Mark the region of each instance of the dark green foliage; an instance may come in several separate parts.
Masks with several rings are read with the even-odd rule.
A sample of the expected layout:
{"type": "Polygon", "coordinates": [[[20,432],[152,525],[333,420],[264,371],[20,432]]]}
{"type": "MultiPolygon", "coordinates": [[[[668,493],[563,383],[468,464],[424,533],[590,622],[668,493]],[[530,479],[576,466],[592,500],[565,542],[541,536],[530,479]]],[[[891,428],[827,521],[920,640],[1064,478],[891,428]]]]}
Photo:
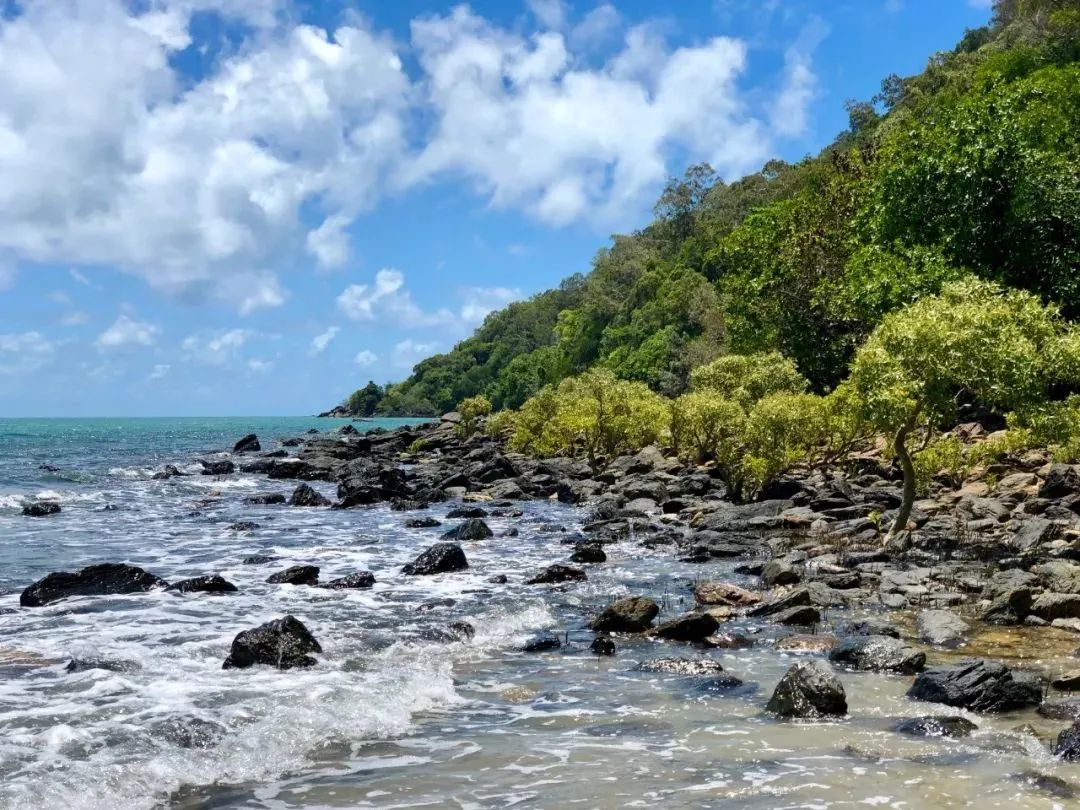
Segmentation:
{"type": "MultiPolygon", "coordinates": [[[[855,349],[886,316],[968,274],[1026,290],[1060,306],[1067,319],[1080,316],[1080,12],[1075,0],[997,0],[991,25],[966,32],[954,50],[933,55],[922,73],[909,77],[889,76],[873,100],[849,102],[850,127],[820,154],[793,164],[771,160],[761,171],[727,184],[705,164],[694,166],[663,190],[652,223],[632,235],[618,236],[596,256],[589,274],[572,276],[560,287],[493,313],[475,333],[447,353],[423,360],[406,381],[385,388],[375,410],[380,413],[435,414],[471,396],[484,395],[496,409],[517,408],[544,387],[598,366],[671,397],[686,391],[691,370],[728,353],[783,352],[817,392],[826,392],[845,377],[855,349]]],[[[349,399],[366,413],[374,396],[371,384],[349,399]]]]}

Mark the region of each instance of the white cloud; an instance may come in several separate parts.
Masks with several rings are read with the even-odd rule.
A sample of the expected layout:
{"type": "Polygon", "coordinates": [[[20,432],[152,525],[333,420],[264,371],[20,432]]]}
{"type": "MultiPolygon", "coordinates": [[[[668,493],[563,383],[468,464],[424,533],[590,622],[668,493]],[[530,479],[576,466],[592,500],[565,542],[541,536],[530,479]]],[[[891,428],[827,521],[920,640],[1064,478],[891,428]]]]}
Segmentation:
{"type": "Polygon", "coordinates": [[[562,35],[550,32],[526,38],[494,26],[460,6],[449,15],[413,21],[413,43],[426,76],[422,87],[438,121],[433,135],[405,176],[413,182],[450,175],[466,177],[498,207],[521,207],[546,223],[562,225],[584,217],[603,223],[624,220],[628,211],[638,212],[668,175],[665,158],[673,151],[686,151],[693,159],[708,159],[726,176],[760,165],[771,149],[763,123],[749,116],[737,83],[747,61],[745,44],[722,36],[698,46],[670,50],[651,26],[631,28],[622,51],[599,69],[579,68],[562,35]]]}
{"type": "Polygon", "coordinates": [[[620,14],[611,3],[605,3],[592,9],[570,33],[569,40],[572,46],[581,49],[589,49],[603,44],[611,38],[617,36],[621,22],[620,14]]]}
{"type": "Polygon", "coordinates": [[[394,347],[393,361],[396,366],[403,368],[411,368],[419,361],[437,352],[437,344],[432,342],[428,343],[414,341],[410,338],[397,343],[394,347]]]}
{"type": "Polygon", "coordinates": [[[70,268],[69,273],[73,280],[85,286],[89,286],[91,283],[87,276],[75,268],[70,268]]]}
{"type": "Polygon", "coordinates": [[[150,373],[148,378],[151,380],[157,380],[166,377],[171,369],[171,364],[156,364],[150,373]]]}
{"type": "Polygon", "coordinates": [[[560,29],[564,27],[568,8],[563,0],[527,0],[527,5],[533,14],[542,25],[550,29],[560,29]]]}
{"type": "Polygon", "coordinates": [[[324,332],[314,337],[311,343],[310,350],[310,354],[321,354],[329,345],[334,339],[340,331],[340,328],[336,326],[331,326],[324,332]]]}
{"type": "Polygon", "coordinates": [[[255,358],[248,360],[247,366],[250,372],[256,374],[262,374],[267,373],[272,369],[274,365],[273,361],[255,358]]]}
{"type": "Polygon", "coordinates": [[[457,325],[457,318],[452,312],[444,308],[429,312],[423,310],[412,299],[411,294],[406,287],[404,274],[393,268],[385,268],[377,272],[373,284],[350,285],[337,298],[338,307],[350,319],[371,323],[383,321],[410,328],[453,326],[457,325]]]}
{"type": "Polygon", "coordinates": [[[248,342],[257,335],[251,330],[236,328],[229,330],[214,332],[201,332],[189,336],[182,341],[181,348],[189,360],[206,365],[228,365],[239,361],[241,351],[248,342]]]}
{"type": "Polygon", "coordinates": [[[13,287],[17,279],[18,273],[15,267],[0,261],[0,292],[3,292],[13,287]]]}
{"type": "Polygon", "coordinates": [[[47,363],[52,357],[58,345],[47,339],[36,330],[17,334],[0,334],[0,374],[25,374],[36,370],[47,363]]]}
{"type": "Polygon", "coordinates": [[[354,361],[359,367],[364,368],[374,365],[378,360],[378,356],[369,350],[362,350],[355,356],[354,361]]]}
{"type": "Polygon", "coordinates": [[[132,346],[153,346],[160,331],[157,325],[147,322],[137,321],[125,314],[121,314],[116,321],[98,336],[96,343],[98,348],[104,350],[132,346]]]}
{"type": "Polygon", "coordinates": [[[792,137],[804,134],[807,128],[807,113],[810,102],[816,97],[818,84],[813,68],[813,53],[828,34],[829,28],[821,18],[814,16],[803,28],[796,40],[787,50],[785,56],[785,75],[783,87],[772,108],[770,121],[774,129],[782,135],[792,137]]]}
{"type": "Polygon", "coordinates": [[[120,0],[28,0],[17,15],[0,20],[0,174],[0,246],[27,260],[114,265],[137,275],[165,293],[225,299],[245,312],[281,304],[284,298],[273,271],[306,243],[301,208],[351,216],[373,203],[389,165],[403,153],[402,120],[410,85],[390,42],[355,24],[332,32],[284,21],[276,25],[272,0],[163,0],[137,5],[120,0]],[[175,72],[169,58],[192,42],[188,27],[191,12],[202,8],[268,27],[190,88],[175,72]]]}
{"type": "Polygon", "coordinates": [[[349,217],[341,214],[336,214],[329,217],[317,228],[308,233],[306,243],[308,252],[315,256],[319,264],[325,268],[336,268],[345,264],[348,260],[350,253],[350,242],[349,237],[345,230],[350,222],[349,217]]]}
{"type": "Polygon", "coordinates": [[[479,325],[490,312],[503,307],[512,302],[522,298],[522,293],[520,289],[512,289],[501,287],[468,287],[461,292],[464,302],[461,308],[461,318],[467,325],[479,325]]]}

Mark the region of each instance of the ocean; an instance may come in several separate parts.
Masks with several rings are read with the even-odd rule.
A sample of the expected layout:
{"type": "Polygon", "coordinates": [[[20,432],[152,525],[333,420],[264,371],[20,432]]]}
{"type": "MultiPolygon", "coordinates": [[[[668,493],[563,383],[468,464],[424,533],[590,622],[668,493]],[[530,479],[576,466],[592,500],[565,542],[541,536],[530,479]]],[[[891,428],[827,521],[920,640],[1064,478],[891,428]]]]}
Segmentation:
{"type": "MultiPolygon", "coordinates": [[[[450,502],[419,512],[393,512],[386,505],[345,511],[245,503],[253,493],[290,492],[296,483],[240,473],[222,478],[200,475],[195,460],[226,453],[241,435],[255,431],[268,451],[284,438],[338,428],[344,421],[299,418],[0,420],[0,808],[86,810],[161,808],[381,808],[854,807],[1059,807],[1030,774],[1070,774],[1011,728],[1032,718],[969,716],[981,729],[966,741],[909,739],[892,731],[898,719],[934,712],[903,697],[911,678],[844,672],[851,716],[826,723],[782,723],[761,711],[783,671],[807,653],[777,650],[774,643],[791,629],[739,617],[724,628],[752,638],[752,649],[706,651],[644,638],[618,638],[615,657],[599,658],[589,651],[588,619],[616,597],[641,594],[656,598],[668,618],[691,608],[693,583],[716,578],[753,588],[756,580],[733,572],[735,562],[680,563],[668,548],[646,549],[634,535],[606,547],[608,562],[588,567],[588,580],[555,587],[524,585],[527,576],[568,557],[568,545],[587,521],[587,510],[539,500],[487,518],[495,537],[466,545],[468,572],[408,578],[399,569],[453,525],[450,502]],[[217,572],[239,588],[235,595],[152,593],[73,599],[39,608],[20,608],[19,592],[44,574],[107,561],[134,563],[169,581],[217,572]],[[303,621],[323,646],[316,666],[303,670],[221,669],[236,633],[289,613],[303,621]],[[319,565],[323,581],[367,569],[377,577],[371,590],[340,591],[266,583],[268,575],[295,564],[319,565]],[[738,689],[719,688],[713,680],[642,671],[640,664],[659,657],[708,658],[745,682],[738,689]],[[33,499],[56,499],[63,511],[49,518],[25,518],[20,507],[33,499]],[[556,636],[564,646],[538,653],[522,649],[538,632],[556,636]],[[462,620],[474,625],[473,639],[455,640],[445,629],[462,620]],[[424,514],[444,522],[439,528],[409,529],[404,521],[424,514]],[[162,481],[151,476],[167,463],[191,474],[162,481]]],[[[401,424],[376,420],[359,428],[401,424]]],[[[332,498],[332,484],[314,484],[332,498]]]]}

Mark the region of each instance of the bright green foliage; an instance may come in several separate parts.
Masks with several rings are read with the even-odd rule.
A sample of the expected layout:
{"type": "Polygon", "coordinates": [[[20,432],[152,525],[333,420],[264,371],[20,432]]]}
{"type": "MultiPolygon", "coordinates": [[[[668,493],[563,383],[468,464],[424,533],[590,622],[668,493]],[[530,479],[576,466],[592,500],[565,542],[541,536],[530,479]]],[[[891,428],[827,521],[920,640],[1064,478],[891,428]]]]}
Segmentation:
{"type": "Polygon", "coordinates": [[[806,379],[800,374],[793,363],[778,352],[770,352],[747,355],[728,355],[695,369],[691,374],[691,386],[696,391],[709,391],[737,403],[746,409],[767,395],[780,392],[800,393],[806,390],[808,384],[806,379]]]}
{"type": "Polygon", "coordinates": [[[739,446],[746,418],[745,410],[736,402],[710,391],[701,391],[682,395],[671,403],[671,434],[674,448],[701,461],[716,460],[729,466],[737,461],[740,455],[735,449],[739,446]]]}
{"type": "Polygon", "coordinates": [[[345,404],[352,414],[365,417],[371,417],[376,411],[385,394],[384,389],[370,380],[365,387],[357,390],[348,398],[345,404]]]}
{"type": "Polygon", "coordinates": [[[756,492],[796,465],[810,461],[818,450],[823,430],[823,421],[826,417],[823,398],[813,394],[782,392],[768,395],[754,404],[747,416],[743,438],[745,450],[742,462],[744,488],[756,492]]]}
{"type": "Polygon", "coordinates": [[[479,420],[489,415],[493,409],[490,401],[482,395],[465,398],[459,404],[457,409],[461,416],[461,420],[458,426],[459,433],[467,438],[477,432],[479,420]]]}
{"type": "Polygon", "coordinates": [[[971,469],[973,460],[965,444],[959,437],[950,434],[936,439],[913,457],[916,477],[916,492],[921,495],[927,494],[930,483],[936,478],[942,478],[954,488],[961,486],[971,469]]]}
{"type": "Polygon", "coordinates": [[[595,468],[601,456],[609,457],[635,451],[660,440],[667,432],[668,410],[664,399],[641,383],[620,380],[608,370],[596,369],[579,376],[565,379],[557,388],[544,388],[524,405],[516,416],[511,447],[537,455],[584,455],[595,468]]]}
{"type": "Polygon", "coordinates": [[[493,413],[487,420],[485,426],[485,432],[491,436],[501,438],[508,439],[512,436],[515,429],[518,414],[514,411],[508,410],[493,413]]]}

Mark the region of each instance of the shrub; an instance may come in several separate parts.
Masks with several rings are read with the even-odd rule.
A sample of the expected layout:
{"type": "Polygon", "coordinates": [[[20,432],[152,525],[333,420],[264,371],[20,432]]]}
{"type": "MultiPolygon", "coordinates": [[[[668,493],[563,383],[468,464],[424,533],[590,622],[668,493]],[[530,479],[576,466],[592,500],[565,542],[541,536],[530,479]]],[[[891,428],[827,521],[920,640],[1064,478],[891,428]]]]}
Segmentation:
{"type": "Polygon", "coordinates": [[[459,404],[457,409],[461,416],[461,421],[458,426],[459,433],[465,437],[470,437],[477,431],[480,419],[489,415],[492,410],[491,402],[483,394],[463,399],[459,404]]]}
{"type": "Polygon", "coordinates": [[[769,394],[782,392],[801,393],[808,387],[807,381],[798,371],[792,361],[777,352],[744,355],[727,355],[691,371],[691,385],[694,391],[708,391],[735,402],[745,409],[769,394]]]}

